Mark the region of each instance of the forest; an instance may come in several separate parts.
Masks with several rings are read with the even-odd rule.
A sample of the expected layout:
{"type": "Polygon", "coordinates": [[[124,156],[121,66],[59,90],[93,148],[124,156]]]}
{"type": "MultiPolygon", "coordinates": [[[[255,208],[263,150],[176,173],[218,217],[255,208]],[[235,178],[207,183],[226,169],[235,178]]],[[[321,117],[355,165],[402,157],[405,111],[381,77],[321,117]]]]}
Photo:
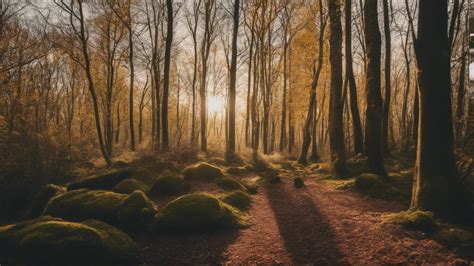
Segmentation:
{"type": "Polygon", "coordinates": [[[473,45],[468,29],[474,30],[474,6],[464,0],[0,0],[0,265],[94,264],[137,265],[230,264],[339,265],[424,264],[472,265],[474,261],[474,83],[468,76],[473,45]]]}

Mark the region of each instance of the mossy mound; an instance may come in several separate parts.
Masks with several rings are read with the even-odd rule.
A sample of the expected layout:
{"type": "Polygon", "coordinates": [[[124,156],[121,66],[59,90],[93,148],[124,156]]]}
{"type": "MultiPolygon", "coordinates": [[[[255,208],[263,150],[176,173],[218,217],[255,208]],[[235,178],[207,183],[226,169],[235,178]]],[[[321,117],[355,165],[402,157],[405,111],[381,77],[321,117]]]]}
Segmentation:
{"type": "Polygon", "coordinates": [[[188,181],[184,180],[184,177],[181,175],[168,174],[158,178],[155,182],[151,187],[149,191],[149,195],[153,196],[166,195],[177,195],[185,193],[190,190],[190,185],[188,181]]]}
{"type": "Polygon", "coordinates": [[[182,173],[187,180],[194,180],[211,181],[218,178],[223,177],[224,175],[221,168],[217,167],[217,166],[202,162],[188,167],[183,170],[182,173]]]}
{"type": "Polygon", "coordinates": [[[117,216],[119,224],[121,227],[128,231],[136,232],[142,230],[147,231],[154,221],[154,217],[156,214],[156,207],[152,201],[146,197],[146,195],[141,191],[134,191],[130,196],[123,200],[118,211],[117,216]]]}
{"type": "Polygon", "coordinates": [[[68,191],[73,190],[87,188],[85,189],[106,190],[110,190],[120,182],[130,177],[134,173],[130,170],[126,169],[119,169],[121,170],[116,170],[90,177],[77,181],[71,183],[67,186],[68,191]]]}
{"type": "Polygon", "coordinates": [[[232,175],[241,176],[246,174],[250,171],[245,167],[242,167],[232,166],[226,169],[226,171],[227,173],[232,175]]]}
{"type": "Polygon", "coordinates": [[[445,228],[438,231],[435,236],[435,239],[449,246],[453,246],[453,247],[457,246],[466,245],[473,245],[474,243],[474,233],[470,231],[464,229],[458,228],[445,228]]]}
{"type": "Polygon", "coordinates": [[[296,177],[295,179],[294,177],[294,182],[293,184],[295,188],[301,188],[306,187],[306,186],[302,178],[300,177],[296,177]]]}
{"type": "Polygon", "coordinates": [[[405,228],[411,230],[419,230],[425,232],[433,232],[436,228],[436,224],[433,215],[434,214],[430,212],[418,211],[408,211],[386,215],[384,217],[384,222],[389,223],[400,224],[405,228]]]}
{"type": "Polygon", "coordinates": [[[157,158],[153,157],[145,157],[135,162],[131,165],[133,172],[132,177],[150,186],[152,185],[156,178],[166,172],[170,173],[180,171],[180,167],[177,163],[170,161],[162,161],[157,158]]]}
{"type": "Polygon", "coordinates": [[[34,218],[35,218],[41,215],[46,205],[48,204],[49,200],[55,196],[62,194],[66,192],[66,188],[64,187],[59,186],[51,184],[48,184],[41,189],[35,197],[33,201],[33,203],[30,210],[29,217],[34,218]]]}
{"type": "Polygon", "coordinates": [[[382,177],[381,177],[377,175],[368,173],[364,173],[357,177],[354,184],[356,189],[360,190],[361,191],[369,191],[375,189],[379,189],[385,187],[382,177]]]}
{"type": "Polygon", "coordinates": [[[127,179],[123,180],[115,186],[112,190],[114,192],[124,194],[130,194],[137,190],[142,192],[147,193],[149,187],[140,181],[139,181],[135,179],[127,179]]]}
{"type": "Polygon", "coordinates": [[[77,263],[81,264],[96,263],[139,264],[138,255],[138,250],[135,244],[129,236],[112,226],[95,220],[88,220],[82,223],[66,222],[58,218],[53,218],[48,216],[44,216],[37,219],[23,222],[17,224],[0,227],[0,255],[6,257],[13,258],[17,258],[28,264],[50,264],[77,263]]]}
{"type": "Polygon", "coordinates": [[[263,180],[268,183],[272,184],[276,184],[281,182],[281,178],[280,178],[278,170],[277,170],[273,168],[268,168],[267,170],[261,173],[260,174],[263,180]]]}
{"type": "Polygon", "coordinates": [[[215,180],[216,184],[221,188],[225,190],[231,191],[234,190],[240,190],[245,191],[247,190],[244,185],[243,185],[238,181],[232,178],[224,177],[215,180]]]}
{"type": "Polygon", "coordinates": [[[168,203],[164,208],[162,213],[158,214],[156,218],[158,228],[191,231],[206,230],[224,228],[239,228],[247,225],[246,217],[236,209],[212,195],[205,193],[194,193],[192,194],[184,195],[168,203]]]}
{"type": "Polygon", "coordinates": [[[136,191],[129,195],[121,194],[108,191],[100,191],[102,190],[93,191],[82,189],[68,192],[64,194],[55,197],[51,199],[45,209],[43,214],[62,218],[69,221],[79,222],[89,219],[96,219],[110,224],[115,225],[127,230],[138,230],[149,226],[146,224],[151,213],[152,217],[156,212],[156,208],[152,202],[140,191],[136,191]],[[128,216],[134,216],[132,219],[128,216]],[[134,215],[127,215],[131,213],[134,215]]]}
{"type": "Polygon", "coordinates": [[[251,199],[249,195],[246,193],[242,191],[235,191],[228,194],[226,194],[220,197],[221,200],[228,204],[241,210],[246,210],[250,207],[251,203],[251,199]]]}

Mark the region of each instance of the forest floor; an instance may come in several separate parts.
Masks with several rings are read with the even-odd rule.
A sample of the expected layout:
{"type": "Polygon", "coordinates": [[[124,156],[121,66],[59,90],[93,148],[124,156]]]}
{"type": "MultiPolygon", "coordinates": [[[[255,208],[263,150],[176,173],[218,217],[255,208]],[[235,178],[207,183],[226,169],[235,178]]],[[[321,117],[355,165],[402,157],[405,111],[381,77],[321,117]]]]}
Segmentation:
{"type": "Polygon", "coordinates": [[[428,263],[470,264],[474,258],[474,254],[459,255],[455,250],[451,250],[418,231],[408,231],[397,225],[383,223],[383,214],[397,212],[408,209],[403,203],[370,198],[351,192],[336,189],[326,183],[321,175],[297,170],[285,170],[280,173],[283,182],[260,187],[258,194],[253,196],[253,203],[249,213],[251,224],[248,228],[238,231],[223,231],[177,235],[162,235],[137,239],[140,246],[143,262],[147,265],[178,264],[301,264],[420,264],[428,263]],[[297,173],[305,179],[306,187],[301,189],[293,188],[293,178],[297,173]]]}

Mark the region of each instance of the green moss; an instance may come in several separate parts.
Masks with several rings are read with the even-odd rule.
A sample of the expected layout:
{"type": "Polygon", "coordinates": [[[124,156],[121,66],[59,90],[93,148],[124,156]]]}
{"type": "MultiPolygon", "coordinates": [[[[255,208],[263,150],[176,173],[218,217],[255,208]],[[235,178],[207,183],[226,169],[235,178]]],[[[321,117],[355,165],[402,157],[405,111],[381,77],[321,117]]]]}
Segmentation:
{"type": "Polygon", "coordinates": [[[259,176],[249,179],[245,179],[241,182],[244,187],[245,185],[245,187],[250,194],[254,194],[258,193],[258,190],[259,184],[262,180],[263,179],[259,176]]]}
{"type": "Polygon", "coordinates": [[[418,211],[408,211],[386,215],[383,218],[385,223],[390,223],[399,224],[408,229],[413,230],[419,230],[425,232],[433,232],[436,228],[436,224],[433,215],[434,214],[430,212],[418,211]]]}
{"type": "Polygon", "coordinates": [[[379,189],[384,187],[384,182],[382,181],[382,177],[381,177],[377,175],[368,173],[364,173],[359,176],[355,179],[355,188],[361,191],[368,191],[374,189],[379,189]]]}
{"type": "Polygon", "coordinates": [[[182,172],[183,174],[187,180],[197,180],[210,181],[224,176],[222,172],[221,168],[218,167],[207,163],[202,162],[185,168],[182,172]]]}
{"type": "Polygon", "coordinates": [[[294,187],[297,188],[302,188],[306,186],[302,178],[301,177],[298,177],[294,178],[294,187]]]}
{"type": "Polygon", "coordinates": [[[224,177],[219,179],[218,179],[215,181],[218,186],[223,189],[226,190],[232,191],[233,190],[239,190],[246,191],[246,188],[238,181],[232,178],[224,177]]]}
{"type": "Polygon", "coordinates": [[[107,173],[94,176],[70,183],[68,186],[68,190],[73,190],[86,188],[87,189],[94,189],[98,190],[102,189],[112,189],[116,185],[123,180],[128,178],[132,175],[132,171],[125,169],[119,169],[121,170],[116,170],[108,172],[107,173]]]}
{"type": "Polygon", "coordinates": [[[62,194],[66,192],[66,188],[59,186],[51,184],[48,184],[41,189],[35,197],[33,201],[33,203],[30,210],[29,217],[34,218],[35,218],[41,215],[45,207],[51,198],[60,194],[62,194]]]}
{"type": "Polygon", "coordinates": [[[151,186],[157,177],[162,174],[166,172],[175,172],[180,170],[180,166],[174,162],[170,161],[162,161],[157,158],[153,157],[144,157],[139,160],[135,161],[131,166],[133,173],[132,177],[150,186],[151,186]]]}
{"type": "Polygon", "coordinates": [[[115,225],[127,230],[133,230],[137,228],[137,223],[146,227],[143,223],[147,222],[146,216],[153,215],[156,211],[150,200],[140,191],[136,191],[130,195],[121,194],[107,191],[91,191],[83,189],[81,190],[75,190],[52,198],[45,209],[44,214],[62,218],[66,220],[78,222],[90,219],[96,219],[110,224],[115,225]],[[129,218],[134,215],[136,218],[129,218]]]}
{"type": "Polygon", "coordinates": [[[449,246],[456,246],[474,244],[474,233],[471,231],[461,228],[443,228],[436,233],[435,238],[437,240],[449,246]]]}
{"type": "Polygon", "coordinates": [[[154,203],[146,197],[146,195],[141,191],[135,191],[128,197],[121,204],[117,214],[120,226],[128,231],[132,231],[134,232],[145,229],[153,223],[153,218],[156,213],[156,207],[154,203]]]}
{"type": "Polygon", "coordinates": [[[162,195],[177,195],[185,193],[190,190],[190,185],[188,181],[184,180],[184,177],[181,175],[169,174],[165,174],[157,179],[154,184],[150,187],[149,195],[155,196],[162,195]]]}
{"type": "Polygon", "coordinates": [[[247,174],[250,171],[245,168],[247,167],[242,167],[232,166],[228,168],[227,167],[226,171],[228,174],[240,176],[247,174]]]}
{"type": "Polygon", "coordinates": [[[181,230],[205,230],[223,228],[239,228],[247,225],[246,217],[235,208],[223,202],[216,197],[212,195],[204,193],[194,193],[179,197],[166,205],[161,213],[157,217],[157,224],[159,228],[163,228],[181,230]]]}
{"type": "Polygon", "coordinates": [[[240,191],[235,191],[228,194],[226,194],[220,197],[221,200],[228,204],[241,210],[246,210],[250,207],[251,203],[251,199],[249,195],[247,193],[240,191]]]}
{"type": "Polygon", "coordinates": [[[95,220],[90,220],[80,223],[66,222],[58,218],[45,216],[37,219],[23,222],[17,224],[0,227],[0,255],[8,257],[17,257],[27,261],[27,263],[80,263],[138,263],[138,251],[135,244],[130,237],[119,230],[111,226],[95,220]]]}
{"type": "Polygon", "coordinates": [[[137,190],[141,191],[146,193],[149,189],[148,186],[141,182],[135,179],[127,179],[123,180],[115,186],[112,190],[113,192],[125,194],[130,194],[137,190]]]}

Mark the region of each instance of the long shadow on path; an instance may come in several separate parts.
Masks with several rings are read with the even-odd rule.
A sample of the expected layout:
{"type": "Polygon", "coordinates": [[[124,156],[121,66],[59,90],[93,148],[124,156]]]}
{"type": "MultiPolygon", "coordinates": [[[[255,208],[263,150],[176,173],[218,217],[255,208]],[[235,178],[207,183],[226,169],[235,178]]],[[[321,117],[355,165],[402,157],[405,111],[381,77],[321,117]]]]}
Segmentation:
{"type": "Polygon", "coordinates": [[[295,189],[288,184],[279,184],[268,187],[266,191],[268,199],[275,215],[276,221],[286,249],[291,255],[293,263],[298,264],[316,264],[314,265],[328,264],[335,265],[348,264],[343,253],[339,250],[335,234],[326,218],[312,200],[307,189],[295,189]]]}

